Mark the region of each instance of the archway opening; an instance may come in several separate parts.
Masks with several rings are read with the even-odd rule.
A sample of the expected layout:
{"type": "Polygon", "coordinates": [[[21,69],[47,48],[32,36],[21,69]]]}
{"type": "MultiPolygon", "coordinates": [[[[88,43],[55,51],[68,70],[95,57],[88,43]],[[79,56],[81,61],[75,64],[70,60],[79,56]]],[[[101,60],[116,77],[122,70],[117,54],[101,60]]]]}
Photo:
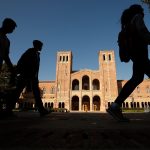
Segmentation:
{"type": "Polygon", "coordinates": [[[83,96],[82,101],[82,110],[88,112],[86,111],[90,111],[90,100],[89,96],[83,96]]]}
{"type": "Polygon", "coordinates": [[[79,97],[77,96],[73,96],[72,99],[72,110],[77,111],[79,111],[79,97]]]}
{"type": "Polygon", "coordinates": [[[96,111],[100,111],[100,97],[98,96],[94,96],[93,99],[93,110],[96,111]]]}

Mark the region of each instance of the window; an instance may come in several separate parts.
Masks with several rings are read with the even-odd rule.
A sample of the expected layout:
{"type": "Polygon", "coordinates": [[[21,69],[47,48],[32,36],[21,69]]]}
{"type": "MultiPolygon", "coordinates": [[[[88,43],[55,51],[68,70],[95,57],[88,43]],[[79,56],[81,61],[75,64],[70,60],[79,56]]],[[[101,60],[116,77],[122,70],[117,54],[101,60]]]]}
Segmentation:
{"type": "Polygon", "coordinates": [[[65,61],[65,56],[63,56],[63,61],[65,61]]]}
{"type": "Polygon", "coordinates": [[[76,79],[72,81],[72,90],[79,90],[79,81],[76,79]]]}
{"type": "Polygon", "coordinates": [[[62,56],[60,56],[60,62],[62,60],[62,56]]]}
{"type": "Polygon", "coordinates": [[[68,61],[68,56],[66,56],[66,61],[68,61]]]}
{"type": "Polygon", "coordinates": [[[103,55],[103,60],[105,61],[106,60],[105,55],[104,53],[103,55]]]}
{"type": "Polygon", "coordinates": [[[90,86],[89,77],[86,75],[82,77],[82,89],[85,90],[89,90],[90,88],[90,86]]]}
{"type": "Polygon", "coordinates": [[[47,93],[46,92],[46,88],[44,86],[42,92],[43,90],[43,94],[47,93]]]}
{"type": "Polygon", "coordinates": [[[50,94],[54,94],[55,92],[55,88],[53,87],[51,87],[50,92],[50,94]]]}
{"type": "Polygon", "coordinates": [[[150,93],[150,89],[148,85],[146,88],[146,92],[149,93],[150,93]]]}
{"type": "Polygon", "coordinates": [[[92,83],[93,87],[93,90],[99,90],[100,89],[99,80],[98,79],[94,79],[92,83]]]}
{"type": "Polygon", "coordinates": [[[111,61],[111,54],[109,54],[109,61],[111,61]]]}

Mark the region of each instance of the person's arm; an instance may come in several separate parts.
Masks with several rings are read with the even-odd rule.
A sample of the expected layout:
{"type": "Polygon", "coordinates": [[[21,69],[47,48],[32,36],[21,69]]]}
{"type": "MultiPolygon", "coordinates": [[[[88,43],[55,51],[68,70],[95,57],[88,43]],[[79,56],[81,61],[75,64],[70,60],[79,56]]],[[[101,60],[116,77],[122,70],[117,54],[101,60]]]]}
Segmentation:
{"type": "Polygon", "coordinates": [[[5,40],[1,39],[0,42],[0,47],[1,51],[0,54],[3,60],[4,60],[8,67],[11,72],[13,73],[14,69],[13,70],[13,65],[9,57],[9,47],[6,47],[5,42],[6,44],[5,40]]]}
{"type": "Polygon", "coordinates": [[[150,33],[147,28],[144,22],[143,17],[142,15],[138,14],[135,18],[134,22],[135,21],[136,28],[138,31],[138,32],[141,36],[142,38],[143,36],[144,41],[146,41],[149,45],[150,43],[150,33]]]}
{"type": "Polygon", "coordinates": [[[4,55],[4,57],[3,57],[5,62],[9,68],[9,69],[13,74],[14,72],[14,70],[13,65],[8,55],[4,55]]]}

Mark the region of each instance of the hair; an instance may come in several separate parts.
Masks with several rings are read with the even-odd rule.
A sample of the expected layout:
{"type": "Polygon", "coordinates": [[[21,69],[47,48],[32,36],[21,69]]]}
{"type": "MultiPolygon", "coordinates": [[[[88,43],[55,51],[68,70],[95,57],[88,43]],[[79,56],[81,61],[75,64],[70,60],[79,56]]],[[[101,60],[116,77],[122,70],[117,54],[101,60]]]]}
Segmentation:
{"type": "Polygon", "coordinates": [[[137,14],[142,14],[144,18],[143,7],[142,9],[141,5],[135,4],[133,5],[132,5],[127,9],[124,10],[121,17],[121,28],[124,29],[122,28],[126,27],[126,25],[130,23],[133,17],[137,14]]]}
{"type": "Polygon", "coordinates": [[[40,47],[44,44],[42,42],[38,40],[34,40],[33,42],[33,46],[36,47],[40,47]]]}
{"type": "Polygon", "coordinates": [[[2,25],[4,26],[11,25],[15,27],[17,27],[17,25],[15,21],[13,19],[9,18],[5,18],[3,21],[2,25]]]}

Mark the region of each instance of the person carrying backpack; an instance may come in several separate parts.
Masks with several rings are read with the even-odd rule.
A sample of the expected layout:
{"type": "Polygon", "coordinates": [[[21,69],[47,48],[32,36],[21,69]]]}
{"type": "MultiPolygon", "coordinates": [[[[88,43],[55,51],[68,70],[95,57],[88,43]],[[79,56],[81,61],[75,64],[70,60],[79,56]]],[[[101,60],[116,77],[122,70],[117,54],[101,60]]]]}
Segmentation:
{"type": "Polygon", "coordinates": [[[119,121],[127,122],[130,120],[129,119],[123,116],[121,107],[123,102],[127,99],[127,98],[134,90],[143,80],[144,78],[144,74],[146,74],[150,79],[150,61],[148,57],[148,46],[150,43],[150,33],[147,28],[144,22],[144,11],[141,5],[135,4],[133,5],[132,5],[127,9],[123,11],[121,18],[121,29],[123,30],[127,30],[128,36],[129,36],[131,40],[132,48],[128,49],[129,60],[127,61],[131,60],[133,63],[133,73],[131,78],[124,86],[118,96],[115,100],[108,108],[106,111],[111,115],[113,116],[113,118],[119,121]]]}

